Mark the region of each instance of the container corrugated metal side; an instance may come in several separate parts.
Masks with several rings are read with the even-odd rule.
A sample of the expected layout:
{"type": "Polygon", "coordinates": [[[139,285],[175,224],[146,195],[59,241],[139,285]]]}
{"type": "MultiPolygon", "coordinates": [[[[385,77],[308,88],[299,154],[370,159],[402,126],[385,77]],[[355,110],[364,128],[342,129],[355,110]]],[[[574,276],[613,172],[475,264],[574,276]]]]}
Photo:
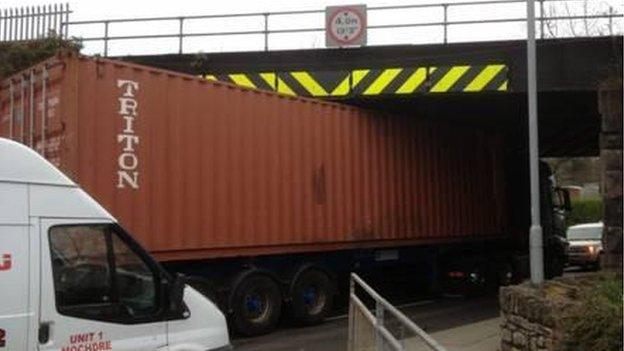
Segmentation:
{"type": "MultiPolygon", "coordinates": [[[[506,232],[502,138],[475,130],[426,122],[413,116],[396,116],[314,100],[288,97],[121,62],[69,55],[57,57],[23,73],[35,72],[33,133],[29,134],[30,89],[26,89],[25,113],[21,116],[21,92],[14,91],[12,115],[7,81],[2,83],[0,114],[0,136],[12,135],[42,153],[88,191],[160,260],[175,260],[452,242],[498,237],[506,232]],[[45,105],[42,96],[43,84],[39,75],[45,64],[48,68],[45,105]],[[124,110],[123,103],[136,105],[136,116],[123,115],[124,110]],[[128,181],[138,171],[135,189],[128,181]],[[119,172],[130,172],[125,182],[119,172]],[[21,139],[22,123],[27,135],[21,139]],[[45,141],[40,137],[45,123],[45,141]]],[[[16,83],[22,75],[12,77],[16,83]]]]}

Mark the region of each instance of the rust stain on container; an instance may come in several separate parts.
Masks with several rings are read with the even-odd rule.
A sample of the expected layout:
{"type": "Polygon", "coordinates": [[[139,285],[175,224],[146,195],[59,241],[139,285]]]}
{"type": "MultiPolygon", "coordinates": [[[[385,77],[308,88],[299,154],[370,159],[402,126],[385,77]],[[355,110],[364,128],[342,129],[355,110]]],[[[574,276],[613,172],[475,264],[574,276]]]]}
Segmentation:
{"type": "MultiPolygon", "coordinates": [[[[7,79],[0,88],[0,135],[18,140],[41,152],[90,193],[159,259],[174,260],[451,242],[501,236],[506,229],[501,137],[459,127],[434,124],[409,116],[395,116],[336,104],[257,91],[128,63],[70,55],[55,57],[23,73],[37,76],[32,91],[34,103],[30,104],[30,85],[24,94],[14,88],[12,113],[7,79]],[[44,100],[41,73],[44,65],[49,73],[44,100]]],[[[11,78],[19,88],[20,74],[11,78]]]]}

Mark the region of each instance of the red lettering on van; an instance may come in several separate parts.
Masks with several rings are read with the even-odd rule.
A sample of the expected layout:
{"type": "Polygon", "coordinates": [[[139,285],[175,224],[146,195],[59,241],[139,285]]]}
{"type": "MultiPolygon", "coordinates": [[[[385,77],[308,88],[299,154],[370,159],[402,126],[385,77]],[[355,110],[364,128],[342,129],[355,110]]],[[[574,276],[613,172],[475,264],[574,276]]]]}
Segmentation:
{"type": "Polygon", "coordinates": [[[0,348],[4,348],[6,345],[6,333],[4,329],[0,329],[0,348]]]}
{"type": "Polygon", "coordinates": [[[83,333],[70,335],[70,344],[82,343],[91,342],[93,341],[95,333],[93,332],[89,332],[87,333],[83,333]]]}
{"type": "Polygon", "coordinates": [[[2,255],[2,259],[0,262],[0,271],[6,271],[11,269],[12,265],[12,261],[11,254],[4,254],[2,255]]]}
{"type": "Polygon", "coordinates": [[[61,351],[108,351],[112,350],[112,345],[110,340],[105,341],[98,341],[90,343],[83,343],[66,346],[61,347],[61,351]]]}

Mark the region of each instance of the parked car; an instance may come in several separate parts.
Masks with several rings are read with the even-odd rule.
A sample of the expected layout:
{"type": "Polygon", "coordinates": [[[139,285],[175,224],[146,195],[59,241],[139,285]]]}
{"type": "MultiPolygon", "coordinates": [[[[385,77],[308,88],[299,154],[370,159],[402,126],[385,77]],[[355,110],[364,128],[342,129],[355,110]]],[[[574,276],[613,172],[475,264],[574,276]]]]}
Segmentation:
{"type": "Polygon", "coordinates": [[[591,223],[575,225],[568,228],[566,236],[569,242],[569,257],[568,261],[569,265],[575,265],[595,269],[600,269],[600,260],[603,250],[602,244],[603,222],[598,222],[596,223],[591,223]]]}

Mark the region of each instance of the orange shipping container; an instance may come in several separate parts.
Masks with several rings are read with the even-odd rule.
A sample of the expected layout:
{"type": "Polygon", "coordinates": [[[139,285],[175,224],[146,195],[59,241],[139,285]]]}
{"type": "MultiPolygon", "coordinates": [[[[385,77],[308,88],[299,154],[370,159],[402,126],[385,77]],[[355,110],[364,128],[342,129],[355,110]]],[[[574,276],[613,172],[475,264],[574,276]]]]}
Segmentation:
{"type": "Polygon", "coordinates": [[[71,55],[57,56],[2,83],[0,94],[0,134],[32,146],[64,171],[109,210],[140,241],[160,260],[190,259],[455,242],[502,236],[505,228],[502,138],[478,131],[427,122],[414,116],[396,116],[310,99],[288,97],[128,63],[71,55]]]}

